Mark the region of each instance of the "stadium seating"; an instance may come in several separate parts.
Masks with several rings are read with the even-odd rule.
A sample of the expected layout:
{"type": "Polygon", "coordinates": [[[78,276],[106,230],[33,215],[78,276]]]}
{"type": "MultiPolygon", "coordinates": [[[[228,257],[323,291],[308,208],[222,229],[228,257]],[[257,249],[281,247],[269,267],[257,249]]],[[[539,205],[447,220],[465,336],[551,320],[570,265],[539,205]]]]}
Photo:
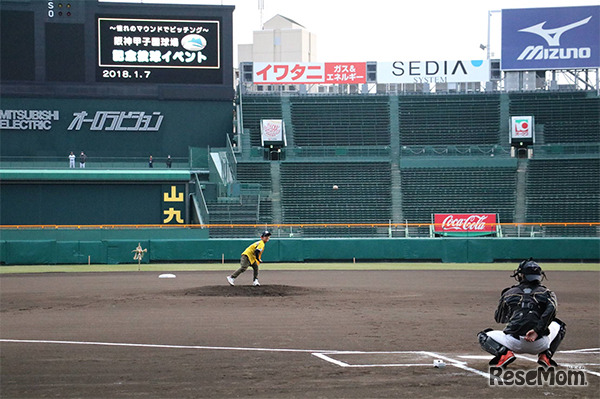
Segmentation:
{"type": "Polygon", "coordinates": [[[595,143],[600,142],[600,120],[582,120],[574,122],[572,121],[557,121],[547,122],[544,126],[544,141],[547,143],[595,143]]]}
{"type": "Polygon", "coordinates": [[[499,143],[500,125],[500,95],[478,94],[476,95],[446,95],[424,96],[400,96],[399,104],[400,144],[405,146],[414,145],[428,145],[495,144],[499,143]]]}
{"type": "MultiPolygon", "coordinates": [[[[433,213],[498,213],[500,222],[507,223],[513,222],[514,216],[516,194],[516,169],[503,167],[465,168],[455,167],[453,168],[405,168],[401,169],[402,189],[402,204],[404,218],[413,223],[430,223],[433,213]]],[[[429,231],[421,229],[421,234],[426,235],[429,231]]]]}
{"type": "MultiPolygon", "coordinates": [[[[548,222],[552,223],[569,222],[587,222],[600,220],[600,159],[598,157],[591,159],[557,159],[531,160],[528,170],[526,195],[527,207],[527,222],[548,222]]],[[[597,227],[581,226],[577,228],[561,226],[549,226],[545,228],[545,235],[562,236],[576,234],[582,236],[597,236],[597,227]]]]}
{"type": "MultiPolygon", "coordinates": [[[[237,162],[237,183],[239,183],[239,194],[207,201],[207,207],[209,212],[211,224],[235,225],[244,224],[268,224],[272,222],[272,211],[270,195],[272,190],[270,164],[265,162],[237,162]]],[[[210,228],[210,237],[251,237],[257,235],[261,228],[247,227],[237,227],[226,226],[210,228]]]]}
{"type": "Polygon", "coordinates": [[[272,213],[272,202],[270,198],[261,197],[259,205],[259,224],[270,224],[273,222],[272,213]]]}
{"type": "MultiPolygon", "coordinates": [[[[594,92],[510,93],[379,95],[291,95],[286,98],[274,94],[245,95],[242,101],[243,127],[250,133],[252,147],[237,165],[237,179],[240,183],[260,184],[260,199],[256,200],[252,210],[229,204],[226,211],[215,206],[216,220],[211,213],[211,223],[221,220],[231,223],[335,224],[327,227],[293,228],[303,236],[380,236],[388,232],[368,223],[430,223],[432,213],[496,213],[501,223],[583,222],[600,220],[600,196],[598,144],[600,140],[600,99],[594,92]],[[509,115],[534,115],[538,131],[533,159],[510,160],[507,129],[509,115]],[[289,144],[276,168],[263,158],[260,149],[260,122],[262,118],[281,118],[287,121],[289,144]],[[360,227],[346,227],[344,223],[365,225],[360,227]],[[577,176],[577,189],[573,183],[573,176],[577,176]]],[[[570,236],[593,236],[599,233],[597,227],[528,229],[506,226],[510,234],[538,234],[570,236]]],[[[428,226],[410,232],[411,236],[429,236],[428,226]]]]}
{"type": "Polygon", "coordinates": [[[509,111],[512,116],[534,115],[536,125],[543,125],[543,135],[545,143],[561,143],[600,142],[600,97],[592,96],[585,92],[570,92],[566,93],[554,92],[546,93],[515,93],[509,95],[509,111]]]}
{"type": "MultiPolygon", "coordinates": [[[[210,217],[210,223],[218,225],[245,224],[253,225],[258,223],[259,215],[259,204],[260,198],[256,195],[240,195],[239,197],[223,198],[207,201],[207,205],[210,217]]],[[[251,237],[256,235],[257,228],[247,227],[237,227],[233,228],[226,226],[222,227],[214,227],[210,229],[210,237],[214,238],[221,237],[251,237]]]]}
{"type": "Polygon", "coordinates": [[[250,142],[251,146],[256,147],[261,145],[261,128],[260,124],[262,119],[282,119],[281,98],[278,96],[258,95],[260,96],[244,96],[241,103],[242,121],[244,130],[250,135],[250,142]]]}
{"type": "Polygon", "coordinates": [[[300,147],[307,146],[382,146],[390,144],[390,130],[388,96],[332,96],[304,97],[291,97],[292,130],[295,144],[300,147]]]}
{"type": "Polygon", "coordinates": [[[269,193],[272,188],[270,167],[270,163],[260,162],[237,162],[237,180],[241,183],[245,183],[260,184],[262,193],[263,192],[269,193]]]}
{"type": "Polygon", "coordinates": [[[388,223],[391,213],[391,175],[389,162],[323,162],[317,163],[307,162],[305,163],[285,163],[281,165],[281,197],[284,223],[388,223]]]}

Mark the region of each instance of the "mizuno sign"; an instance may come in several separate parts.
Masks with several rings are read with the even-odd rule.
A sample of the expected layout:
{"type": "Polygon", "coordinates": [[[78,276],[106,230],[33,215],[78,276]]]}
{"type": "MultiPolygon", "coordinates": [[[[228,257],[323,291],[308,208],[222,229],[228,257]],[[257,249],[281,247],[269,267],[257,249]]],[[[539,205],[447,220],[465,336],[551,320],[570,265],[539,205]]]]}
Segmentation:
{"type": "Polygon", "coordinates": [[[553,29],[544,29],[544,25],[548,22],[546,21],[539,24],[526,28],[519,30],[521,32],[527,32],[535,34],[545,39],[549,46],[560,46],[560,39],[561,35],[567,31],[572,29],[586,24],[591,20],[591,16],[582,20],[568,25],[553,29]]]}
{"type": "Polygon", "coordinates": [[[591,57],[591,50],[589,47],[579,48],[545,48],[540,45],[538,46],[527,46],[519,56],[518,60],[541,60],[543,59],[548,60],[579,59],[577,58],[585,59],[591,57]]]}
{"type": "Polygon", "coordinates": [[[583,7],[572,7],[502,10],[502,62],[501,69],[506,70],[537,70],[595,68],[600,67],[600,6],[587,6],[583,7]]]}

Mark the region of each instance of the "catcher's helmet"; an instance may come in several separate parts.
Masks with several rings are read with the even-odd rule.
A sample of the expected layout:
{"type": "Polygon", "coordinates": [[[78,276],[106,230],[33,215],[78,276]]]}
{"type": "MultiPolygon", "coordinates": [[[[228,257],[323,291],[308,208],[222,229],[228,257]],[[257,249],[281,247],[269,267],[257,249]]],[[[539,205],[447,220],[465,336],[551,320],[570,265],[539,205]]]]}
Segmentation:
{"type": "Polygon", "coordinates": [[[521,262],[516,270],[512,276],[516,278],[519,282],[523,281],[532,282],[541,282],[545,274],[541,268],[533,259],[534,258],[530,258],[521,262]]]}
{"type": "Polygon", "coordinates": [[[267,230],[266,230],[261,234],[261,237],[269,237],[273,234],[267,230]]]}

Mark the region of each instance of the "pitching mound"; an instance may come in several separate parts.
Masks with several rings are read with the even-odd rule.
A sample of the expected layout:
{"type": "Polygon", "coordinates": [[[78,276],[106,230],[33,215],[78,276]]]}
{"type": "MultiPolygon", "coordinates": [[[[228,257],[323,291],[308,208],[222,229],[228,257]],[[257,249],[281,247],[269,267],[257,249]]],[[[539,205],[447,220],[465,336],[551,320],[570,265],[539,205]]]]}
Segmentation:
{"type": "Polygon", "coordinates": [[[190,289],[184,291],[183,294],[187,296],[209,296],[232,297],[279,297],[305,295],[315,290],[301,287],[282,285],[264,285],[256,287],[249,285],[238,285],[234,286],[224,285],[218,285],[216,286],[207,286],[190,289]]]}

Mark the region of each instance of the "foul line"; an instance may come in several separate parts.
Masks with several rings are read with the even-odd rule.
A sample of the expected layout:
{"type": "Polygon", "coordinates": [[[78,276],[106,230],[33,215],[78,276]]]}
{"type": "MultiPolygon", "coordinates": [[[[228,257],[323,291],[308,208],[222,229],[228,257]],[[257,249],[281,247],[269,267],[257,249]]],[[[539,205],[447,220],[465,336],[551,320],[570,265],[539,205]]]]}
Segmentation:
{"type": "Polygon", "coordinates": [[[600,348],[588,348],[586,349],[568,350],[562,350],[557,353],[577,353],[596,352],[600,352],[600,348]]]}
{"type": "MultiPolygon", "coordinates": [[[[176,349],[193,349],[216,350],[247,351],[283,353],[309,353],[314,356],[333,364],[343,367],[389,367],[432,366],[429,364],[418,363],[410,364],[384,364],[352,365],[333,358],[327,355],[362,354],[418,354],[428,356],[435,359],[440,359],[445,361],[450,365],[458,368],[481,376],[487,379],[491,378],[490,374],[467,366],[465,362],[460,361],[438,353],[426,351],[375,351],[371,352],[365,351],[295,349],[277,348],[264,348],[188,345],[147,344],[131,343],[114,343],[108,342],[86,341],[46,340],[16,339],[0,339],[0,342],[15,343],[65,344],[72,345],[91,345],[100,346],[123,347],[161,348],[176,349]]],[[[583,354],[598,351],[600,348],[590,348],[577,350],[561,351],[563,353],[581,353],[583,354]]],[[[521,355],[516,356],[537,363],[537,359],[521,355]]],[[[600,373],[585,369],[584,371],[593,375],[600,376],[600,373]]]]}
{"type": "Polygon", "coordinates": [[[432,352],[423,352],[429,354],[434,357],[439,358],[448,362],[452,365],[458,368],[474,373],[483,377],[487,379],[491,379],[491,375],[488,373],[469,367],[463,362],[432,352]]]}
{"type": "MultiPolygon", "coordinates": [[[[52,340],[36,340],[14,339],[0,339],[0,342],[25,343],[61,344],[80,345],[114,346],[117,347],[134,347],[157,348],[184,349],[195,349],[218,350],[251,351],[274,352],[285,352],[308,353],[318,352],[333,353],[337,353],[341,351],[318,350],[291,349],[263,348],[237,347],[213,346],[185,345],[150,344],[122,343],[99,342],[93,341],[74,341],[52,340]]],[[[362,353],[360,352],[349,352],[352,353],[362,353]]]]}
{"type": "MultiPolygon", "coordinates": [[[[218,350],[250,351],[300,353],[309,353],[324,360],[342,367],[353,367],[352,365],[333,359],[326,355],[347,354],[395,354],[418,353],[447,361],[452,365],[462,369],[485,377],[490,378],[489,373],[485,373],[467,366],[462,362],[433,352],[415,351],[411,352],[403,351],[374,352],[356,351],[320,350],[293,349],[260,348],[238,347],[212,346],[186,345],[144,344],[126,343],[118,343],[87,341],[42,340],[10,339],[0,339],[0,342],[23,343],[58,344],[81,345],[89,345],[119,347],[169,348],[172,349],[195,349],[218,350]]],[[[385,365],[391,367],[396,365],[385,365]]],[[[370,365],[374,367],[378,365],[370,365]]]]}
{"type": "Polygon", "coordinates": [[[367,354],[371,355],[376,354],[420,354],[422,355],[427,353],[420,351],[395,351],[373,352],[356,352],[352,351],[342,352],[316,352],[311,354],[323,360],[337,365],[341,367],[357,368],[370,367],[399,367],[422,366],[432,367],[432,363],[401,363],[379,364],[350,364],[334,358],[327,355],[359,354],[367,354]]]}
{"type": "Polygon", "coordinates": [[[424,364],[420,363],[407,364],[403,363],[389,364],[350,364],[333,358],[327,355],[354,354],[415,354],[428,356],[434,359],[440,359],[446,361],[450,365],[481,376],[487,379],[491,378],[490,374],[467,366],[466,363],[437,353],[425,351],[401,351],[379,352],[342,352],[338,351],[336,352],[313,353],[311,354],[321,359],[339,366],[349,368],[376,367],[406,367],[415,366],[413,367],[426,366],[433,367],[431,363],[424,364]]]}

